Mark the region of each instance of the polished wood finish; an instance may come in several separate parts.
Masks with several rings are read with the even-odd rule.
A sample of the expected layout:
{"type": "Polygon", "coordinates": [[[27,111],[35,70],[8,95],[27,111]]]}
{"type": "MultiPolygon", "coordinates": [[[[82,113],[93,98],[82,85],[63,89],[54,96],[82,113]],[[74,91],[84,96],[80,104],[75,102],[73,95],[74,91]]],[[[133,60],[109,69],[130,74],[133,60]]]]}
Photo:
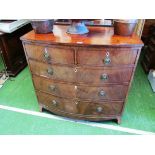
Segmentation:
{"type": "Polygon", "coordinates": [[[133,68],[129,67],[119,68],[121,67],[98,67],[100,68],[94,67],[90,68],[86,67],[77,67],[77,69],[78,73],[76,77],[78,82],[83,83],[84,81],[84,83],[100,85],[104,85],[106,83],[113,83],[117,84],[121,83],[128,84],[132,75],[133,68]],[[106,76],[108,78],[102,78],[102,76],[106,76]]]}
{"type": "Polygon", "coordinates": [[[77,64],[83,65],[100,66],[107,66],[107,65],[104,62],[104,60],[108,51],[109,55],[110,60],[111,58],[111,62],[108,66],[125,65],[134,65],[136,59],[135,59],[137,55],[137,51],[136,49],[128,48],[79,48],[77,54],[77,64]],[[132,53],[131,51],[132,49],[132,53]]]}
{"type": "Polygon", "coordinates": [[[23,48],[22,43],[20,39],[21,36],[28,32],[32,30],[31,24],[28,24],[11,33],[0,33],[0,49],[4,58],[4,62],[7,68],[6,68],[9,75],[12,76],[16,76],[27,64],[23,48]]]}
{"type": "Polygon", "coordinates": [[[29,60],[30,67],[33,74],[42,76],[43,77],[51,78],[51,79],[70,82],[75,82],[76,76],[76,72],[75,74],[74,69],[73,67],[53,65],[43,63],[31,60],[29,60]]]}
{"type": "Polygon", "coordinates": [[[57,82],[53,80],[45,79],[42,77],[33,75],[33,79],[34,85],[36,89],[37,90],[39,91],[40,90],[44,92],[46,92],[52,94],[52,95],[66,98],[76,98],[76,94],[75,87],[73,84],[69,84],[57,82]]]}
{"type": "Polygon", "coordinates": [[[97,86],[78,85],[69,84],[57,82],[53,80],[48,80],[38,76],[33,76],[34,85],[37,90],[41,90],[41,91],[49,93],[55,96],[66,98],[78,98],[84,100],[89,100],[93,101],[98,100],[124,100],[125,96],[127,92],[127,86],[120,85],[116,85],[114,88],[113,85],[105,85],[101,87],[97,86]]]}
{"type": "Polygon", "coordinates": [[[74,64],[74,49],[73,49],[69,47],[61,46],[63,47],[56,46],[48,47],[44,46],[32,45],[26,44],[25,46],[27,53],[27,54],[29,58],[34,59],[40,61],[51,63],[69,64],[74,64]]]}
{"type": "Polygon", "coordinates": [[[118,115],[121,113],[122,107],[123,102],[92,102],[76,101],[73,99],[66,99],[57,97],[41,92],[37,92],[38,99],[41,105],[42,104],[47,108],[52,111],[56,111],[61,114],[67,114],[73,115],[80,118],[81,117],[83,117],[89,120],[89,116],[91,118],[92,116],[92,120],[96,120],[97,118],[98,117],[104,119],[103,117],[109,117],[114,115],[118,115]]]}
{"type": "Polygon", "coordinates": [[[127,92],[127,86],[120,85],[116,85],[115,87],[112,85],[107,85],[105,86],[100,87],[84,86],[77,86],[77,98],[84,100],[92,100],[90,101],[98,100],[96,101],[105,100],[124,100],[125,97],[127,92]]]}
{"type": "Polygon", "coordinates": [[[44,108],[58,115],[79,119],[82,119],[94,121],[100,121],[114,119],[119,123],[121,122],[121,117],[127,97],[139,56],[141,48],[143,45],[140,39],[134,34],[129,37],[125,37],[113,35],[113,27],[88,27],[90,32],[85,35],[71,35],[66,33],[67,26],[55,25],[54,28],[53,33],[49,34],[36,34],[32,31],[21,38],[25,51],[30,70],[31,70],[33,82],[40,107],[40,112],[44,108]]]}
{"type": "Polygon", "coordinates": [[[29,33],[28,33],[21,38],[24,42],[26,42],[38,44],[43,43],[47,45],[69,45],[69,46],[73,45],[77,47],[85,46],[86,48],[86,44],[88,46],[107,47],[105,46],[116,47],[123,47],[121,48],[128,47],[141,47],[143,43],[142,42],[134,33],[132,36],[125,37],[117,35],[114,35],[114,33],[113,28],[109,27],[88,27],[89,31],[89,33],[84,35],[74,35],[68,34],[66,33],[67,27],[68,26],[61,26],[55,25],[53,29],[53,33],[47,34],[46,35],[42,34],[35,34],[33,30],[29,33]]]}
{"type": "Polygon", "coordinates": [[[129,67],[123,68],[110,67],[109,69],[106,67],[102,68],[98,68],[94,67],[93,68],[83,67],[75,67],[77,66],[72,67],[63,65],[54,65],[47,64],[40,62],[32,60],[29,60],[30,67],[33,74],[52,79],[61,81],[65,81],[74,83],[76,81],[80,83],[84,83],[102,85],[106,83],[128,83],[130,80],[132,73],[133,68],[129,67]],[[102,79],[102,75],[105,74],[107,75],[107,79],[102,79]],[[52,73],[48,72],[51,71],[52,73]]]}

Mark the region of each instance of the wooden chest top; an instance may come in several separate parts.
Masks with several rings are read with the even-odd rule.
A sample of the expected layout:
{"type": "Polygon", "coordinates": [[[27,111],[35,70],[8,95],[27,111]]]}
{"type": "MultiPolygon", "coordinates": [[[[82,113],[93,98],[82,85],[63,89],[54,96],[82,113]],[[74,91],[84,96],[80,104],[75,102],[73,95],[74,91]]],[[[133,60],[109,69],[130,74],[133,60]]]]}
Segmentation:
{"type": "Polygon", "coordinates": [[[140,47],[144,45],[138,36],[134,34],[131,36],[126,37],[124,36],[114,35],[114,32],[113,27],[88,27],[89,31],[89,33],[84,35],[71,35],[66,33],[68,26],[60,25],[54,25],[53,33],[45,34],[35,34],[35,32],[33,31],[31,31],[23,36],[22,38],[21,36],[21,40],[28,42],[36,42],[36,41],[40,43],[53,44],[73,45],[82,46],[117,46],[122,47],[120,46],[133,47],[140,47]]]}

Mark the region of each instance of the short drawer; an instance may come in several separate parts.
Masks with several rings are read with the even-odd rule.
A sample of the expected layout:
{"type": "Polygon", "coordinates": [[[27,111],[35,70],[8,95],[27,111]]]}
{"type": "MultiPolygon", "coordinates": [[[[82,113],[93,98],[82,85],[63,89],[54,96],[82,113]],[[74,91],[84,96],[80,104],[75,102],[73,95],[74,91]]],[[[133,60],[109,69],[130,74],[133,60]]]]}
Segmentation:
{"type": "Polygon", "coordinates": [[[49,47],[50,46],[41,46],[37,45],[25,44],[25,47],[28,58],[34,59],[40,61],[49,62],[47,63],[52,63],[69,64],[74,64],[74,50],[72,48],[65,46],[57,46],[53,45],[49,47]]]}
{"type": "Polygon", "coordinates": [[[52,65],[39,62],[31,60],[29,60],[30,68],[32,72],[32,74],[34,74],[44,77],[52,79],[61,80],[59,81],[75,82],[75,77],[76,79],[74,68],[65,66],[52,65]]]}
{"type": "Polygon", "coordinates": [[[136,61],[136,57],[138,52],[137,49],[127,48],[94,48],[82,48],[78,50],[77,57],[77,61],[79,65],[85,65],[102,66],[108,66],[125,65],[134,65],[136,61]]]}
{"type": "Polygon", "coordinates": [[[107,86],[100,87],[84,86],[77,86],[77,97],[84,100],[89,100],[93,101],[98,100],[96,101],[105,100],[120,100],[124,101],[127,93],[128,87],[129,86],[117,85],[109,85],[107,86]]]}
{"type": "Polygon", "coordinates": [[[71,84],[65,84],[57,82],[52,80],[48,80],[42,77],[40,77],[33,75],[33,82],[36,90],[40,90],[44,92],[46,92],[59,97],[70,98],[76,98],[76,93],[75,86],[71,84]]]}
{"type": "Polygon", "coordinates": [[[72,100],[55,97],[51,95],[49,95],[45,93],[37,92],[38,99],[39,103],[43,105],[48,109],[51,111],[59,111],[59,115],[61,111],[62,112],[73,114],[88,115],[96,116],[101,115],[105,116],[112,115],[120,114],[122,110],[123,104],[123,102],[97,102],[99,103],[93,102],[87,102],[72,100]]]}
{"type": "Polygon", "coordinates": [[[93,84],[97,84],[114,83],[128,83],[130,80],[132,75],[133,69],[132,67],[128,67],[124,68],[113,67],[93,68],[94,67],[88,68],[81,67],[77,68],[77,81],[80,82],[93,84]]]}

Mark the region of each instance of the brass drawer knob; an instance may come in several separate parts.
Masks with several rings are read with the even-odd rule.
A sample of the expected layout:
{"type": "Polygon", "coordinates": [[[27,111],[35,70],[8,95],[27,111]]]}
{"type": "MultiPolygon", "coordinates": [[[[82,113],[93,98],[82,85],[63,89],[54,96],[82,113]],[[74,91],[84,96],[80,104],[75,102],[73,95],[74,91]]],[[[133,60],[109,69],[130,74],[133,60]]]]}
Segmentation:
{"type": "Polygon", "coordinates": [[[102,112],[103,110],[103,108],[101,107],[97,107],[96,110],[98,112],[102,112]]]}
{"type": "Polygon", "coordinates": [[[48,68],[47,71],[47,72],[49,75],[53,75],[53,69],[52,68],[48,68]]]}
{"type": "Polygon", "coordinates": [[[104,90],[101,90],[99,93],[100,96],[105,96],[106,94],[104,90]]]}
{"type": "Polygon", "coordinates": [[[106,55],[104,59],[104,64],[108,65],[109,64],[111,63],[110,55],[109,52],[106,52],[106,55]]]}
{"type": "Polygon", "coordinates": [[[58,104],[59,103],[55,100],[52,100],[52,105],[57,106],[58,104]]]}
{"type": "Polygon", "coordinates": [[[106,81],[104,80],[108,80],[108,75],[106,74],[102,74],[100,78],[100,79],[106,81]]]}
{"type": "Polygon", "coordinates": [[[45,47],[44,56],[45,60],[50,60],[50,56],[46,48],[45,47]]]}
{"type": "Polygon", "coordinates": [[[49,88],[51,91],[55,91],[56,90],[56,86],[52,85],[50,85],[49,88]]]}

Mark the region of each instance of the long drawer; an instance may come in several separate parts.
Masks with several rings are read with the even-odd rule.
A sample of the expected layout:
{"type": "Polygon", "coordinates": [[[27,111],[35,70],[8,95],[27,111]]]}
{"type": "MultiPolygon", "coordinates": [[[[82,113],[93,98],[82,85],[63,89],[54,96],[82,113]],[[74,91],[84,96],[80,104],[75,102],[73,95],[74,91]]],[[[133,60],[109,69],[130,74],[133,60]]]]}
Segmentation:
{"type": "Polygon", "coordinates": [[[57,80],[60,80],[68,82],[74,82],[92,84],[97,84],[99,85],[107,83],[127,83],[130,81],[132,74],[133,68],[131,67],[122,68],[114,67],[101,67],[97,68],[89,67],[91,68],[77,67],[70,67],[66,66],[52,65],[35,61],[31,60],[29,60],[30,66],[33,75],[34,74],[39,75],[45,77],[57,80]]]}
{"type": "Polygon", "coordinates": [[[37,45],[25,44],[26,54],[27,52],[28,58],[29,58],[40,61],[49,62],[47,63],[52,63],[69,64],[74,64],[74,49],[66,46],[53,46],[55,45],[49,46],[41,46],[37,45]]]}
{"type": "Polygon", "coordinates": [[[51,95],[49,95],[45,93],[37,92],[37,95],[39,103],[43,105],[48,109],[52,111],[56,111],[54,110],[70,113],[75,114],[92,115],[97,115],[95,116],[104,115],[113,115],[120,114],[122,110],[123,104],[123,102],[87,102],[72,100],[59,98],[51,95]]]}
{"type": "Polygon", "coordinates": [[[120,85],[107,85],[100,87],[91,86],[75,84],[76,85],[65,83],[67,84],[63,83],[56,82],[52,80],[48,80],[41,77],[35,76],[33,74],[33,79],[35,88],[38,90],[49,93],[56,96],[67,98],[78,98],[84,100],[98,100],[96,101],[105,100],[124,100],[126,95],[128,86],[120,85]]]}
{"type": "Polygon", "coordinates": [[[138,52],[137,49],[127,48],[79,48],[77,54],[77,60],[78,64],[85,65],[102,66],[108,66],[125,65],[134,65],[136,61],[136,57],[138,52]]]}

